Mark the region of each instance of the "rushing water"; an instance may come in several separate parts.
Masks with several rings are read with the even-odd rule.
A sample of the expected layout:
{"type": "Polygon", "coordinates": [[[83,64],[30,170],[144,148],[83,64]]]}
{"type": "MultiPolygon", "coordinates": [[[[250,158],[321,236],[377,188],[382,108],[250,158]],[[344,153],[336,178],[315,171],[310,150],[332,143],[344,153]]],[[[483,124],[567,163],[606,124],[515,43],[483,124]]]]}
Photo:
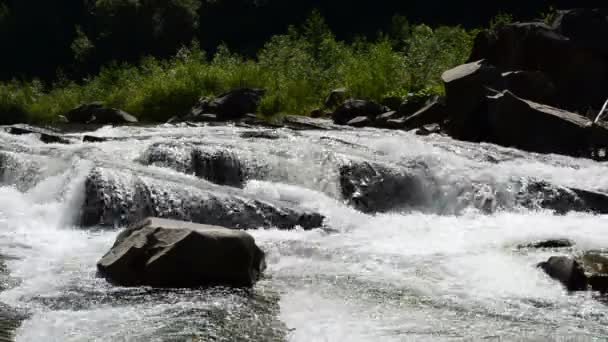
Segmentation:
{"type": "Polygon", "coordinates": [[[570,294],[538,270],[534,264],[565,251],[519,250],[517,245],[545,238],[570,238],[580,250],[608,247],[608,217],[582,213],[557,215],[547,210],[504,208],[489,213],[478,210],[471,193],[461,190],[473,183],[491,184],[493,188],[508,187],[513,178],[531,176],[558,184],[592,190],[608,190],[608,165],[560,156],[537,155],[491,145],[469,144],[438,136],[418,137],[410,133],[378,130],[294,131],[279,128],[274,133],[278,139],[244,138],[239,134],[252,129],[229,126],[209,127],[101,128],[95,135],[122,138],[106,142],[65,145],[43,145],[35,137],[0,134],[0,143],[23,165],[5,168],[0,195],[0,249],[14,284],[0,294],[0,301],[27,316],[16,333],[17,341],[329,341],[592,340],[608,338],[608,307],[592,293],[570,294]],[[245,183],[243,193],[254,198],[280,200],[324,214],[324,229],[286,231],[271,229],[250,231],[265,251],[269,267],[264,278],[251,291],[223,289],[179,290],[130,289],[114,287],[97,277],[95,263],[110,247],[119,231],[76,227],[78,215],[83,202],[85,178],[94,165],[145,173],[157,180],[191,184],[206,181],[163,167],[142,165],[137,162],[151,144],[167,142],[231,148],[254,172],[263,165],[264,174],[245,183]],[[335,164],[346,158],[395,163],[423,160],[433,172],[443,193],[450,193],[459,210],[403,210],[374,215],[362,214],[342,202],[335,164]]]}

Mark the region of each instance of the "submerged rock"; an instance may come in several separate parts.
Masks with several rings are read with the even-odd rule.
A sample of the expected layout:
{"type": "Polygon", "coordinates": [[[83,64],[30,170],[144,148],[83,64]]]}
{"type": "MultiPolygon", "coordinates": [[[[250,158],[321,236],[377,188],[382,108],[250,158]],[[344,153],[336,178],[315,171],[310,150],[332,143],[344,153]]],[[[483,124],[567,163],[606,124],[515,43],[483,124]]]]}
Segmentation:
{"type": "Polygon", "coordinates": [[[81,226],[112,226],[117,227],[129,225],[151,216],[189,221],[232,228],[245,229],[267,228],[292,229],[298,227],[309,229],[321,227],[324,217],[318,213],[309,211],[281,201],[264,201],[251,198],[239,189],[209,185],[209,187],[202,188],[176,183],[166,179],[158,179],[136,175],[131,172],[127,172],[101,168],[94,168],[85,180],[85,198],[81,211],[80,220],[81,226]]]}
{"type": "Polygon", "coordinates": [[[98,262],[97,267],[101,274],[114,284],[125,286],[136,286],[147,285],[157,287],[194,287],[215,285],[242,286],[252,286],[257,280],[266,267],[264,253],[256,244],[252,236],[244,232],[221,227],[197,224],[186,222],[154,218],[148,218],[143,221],[121,232],[111,250],[98,262]]]}

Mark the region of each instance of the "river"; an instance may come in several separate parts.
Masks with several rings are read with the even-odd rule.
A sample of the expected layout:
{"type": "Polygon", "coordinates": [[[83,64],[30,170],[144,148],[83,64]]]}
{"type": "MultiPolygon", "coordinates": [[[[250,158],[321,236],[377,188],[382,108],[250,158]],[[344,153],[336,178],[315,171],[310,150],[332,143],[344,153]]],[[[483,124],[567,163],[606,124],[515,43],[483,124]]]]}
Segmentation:
{"type": "Polygon", "coordinates": [[[608,164],[556,155],[538,155],[492,145],[459,142],[439,135],[422,137],[406,132],[371,129],[317,130],[295,131],[287,129],[267,130],[272,139],[242,134],[265,129],[226,125],[193,127],[166,125],[154,127],[104,127],[90,134],[113,138],[105,143],[44,144],[32,136],[0,133],[1,150],[13,157],[5,160],[0,197],[0,249],[10,282],[0,294],[0,301],[25,316],[15,335],[17,341],[407,341],[540,340],[573,341],[602,340],[608,337],[608,309],[596,294],[586,292],[570,294],[534,266],[551,256],[572,253],[568,251],[521,249],[517,245],[548,238],[567,238],[575,242],[577,251],[608,247],[608,217],[575,211],[562,216],[548,210],[501,203],[495,199],[513,186],[514,179],[533,177],[556,184],[598,191],[608,191],[608,164]],[[230,149],[252,173],[241,191],[244,196],[283,202],[325,215],[323,228],[310,230],[255,229],[250,232],[267,255],[268,268],[263,279],[251,290],[213,289],[179,290],[130,289],[111,286],[96,274],[96,261],[110,249],[119,230],[98,227],[78,228],[78,216],[84,200],[85,178],[95,166],[145,176],[158,182],[204,186],[208,182],[166,167],[138,163],[151,145],[168,142],[230,149]],[[400,208],[377,214],[357,212],[341,198],[337,165],[346,159],[367,160],[396,166],[410,162],[423,162],[433,174],[436,189],[443,194],[443,203],[431,203],[422,208],[400,208]],[[479,202],[499,203],[490,210],[479,202]]]}

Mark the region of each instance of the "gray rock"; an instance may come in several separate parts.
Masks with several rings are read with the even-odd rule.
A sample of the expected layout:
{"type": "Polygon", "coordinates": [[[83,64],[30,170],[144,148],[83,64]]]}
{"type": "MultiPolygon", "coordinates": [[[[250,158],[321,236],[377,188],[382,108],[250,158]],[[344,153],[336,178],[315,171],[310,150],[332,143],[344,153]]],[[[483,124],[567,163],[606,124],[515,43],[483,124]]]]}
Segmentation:
{"type": "Polygon", "coordinates": [[[446,109],[445,104],[438,99],[438,100],[432,102],[422,108],[410,116],[406,117],[403,122],[403,123],[408,129],[419,128],[426,125],[433,124],[440,124],[444,122],[448,117],[448,113],[446,109]]]}
{"type": "Polygon", "coordinates": [[[509,146],[540,153],[559,153],[573,155],[579,155],[589,147],[589,130],[591,126],[591,121],[584,117],[567,111],[519,98],[510,92],[506,91],[497,95],[488,97],[488,128],[482,132],[484,140],[505,146],[509,146]]]}
{"type": "Polygon", "coordinates": [[[255,243],[253,237],[242,231],[231,230],[223,227],[195,224],[187,222],[154,218],[148,218],[136,225],[127,229],[120,234],[111,250],[98,262],[97,267],[101,275],[107,278],[112,283],[123,286],[143,286],[185,288],[216,285],[241,286],[249,287],[254,284],[266,267],[264,253],[255,243]]]}
{"type": "Polygon", "coordinates": [[[446,103],[450,121],[447,127],[450,134],[457,139],[472,141],[481,141],[486,130],[486,114],[487,110],[486,101],[486,96],[492,91],[489,89],[502,89],[500,74],[496,68],[482,60],[478,61],[456,67],[443,73],[442,77],[445,87],[447,99],[446,103]]]}
{"type": "Polygon", "coordinates": [[[264,201],[253,198],[239,189],[217,186],[209,183],[203,184],[194,183],[190,185],[175,183],[168,179],[158,179],[136,174],[132,171],[121,171],[103,168],[94,168],[85,180],[84,202],[80,214],[80,224],[85,227],[95,226],[123,227],[151,216],[181,220],[239,229],[271,228],[288,229],[299,227],[306,229],[322,227],[324,216],[283,201],[264,201]]]}
{"type": "Polygon", "coordinates": [[[532,243],[519,246],[519,248],[545,249],[569,248],[574,246],[573,242],[567,239],[550,239],[546,240],[539,241],[532,243]]]}
{"type": "Polygon", "coordinates": [[[538,266],[541,269],[552,278],[560,282],[570,291],[579,291],[586,290],[588,285],[586,276],[580,264],[574,259],[567,257],[551,257],[548,261],[539,263],[538,266]]]}
{"type": "Polygon", "coordinates": [[[38,136],[41,141],[45,143],[72,144],[70,140],[53,131],[50,130],[23,124],[18,124],[10,126],[4,127],[5,131],[10,134],[17,135],[33,134],[38,136]]]}
{"type": "Polygon", "coordinates": [[[346,123],[348,126],[357,127],[367,127],[372,125],[373,121],[369,118],[365,116],[362,116],[354,118],[346,123]]]}

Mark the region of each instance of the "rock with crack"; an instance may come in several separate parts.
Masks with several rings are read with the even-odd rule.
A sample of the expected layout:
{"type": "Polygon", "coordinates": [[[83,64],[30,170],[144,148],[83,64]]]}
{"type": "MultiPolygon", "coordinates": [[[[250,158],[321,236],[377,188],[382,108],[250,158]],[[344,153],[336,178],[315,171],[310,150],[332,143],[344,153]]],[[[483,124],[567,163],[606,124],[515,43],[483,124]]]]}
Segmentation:
{"type": "Polygon", "coordinates": [[[239,229],[273,228],[288,229],[299,227],[310,229],[321,227],[324,219],[323,215],[280,201],[264,201],[252,198],[240,189],[216,186],[208,183],[187,185],[168,180],[138,175],[131,172],[102,168],[94,168],[87,177],[85,183],[85,197],[80,216],[80,225],[85,226],[110,226],[119,227],[129,225],[149,216],[175,219],[239,229]]]}
{"type": "Polygon", "coordinates": [[[122,286],[140,286],[144,285],[156,287],[188,288],[217,285],[223,285],[241,287],[250,287],[257,281],[266,267],[264,252],[257,246],[253,237],[245,232],[222,227],[197,224],[187,222],[154,218],[149,218],[121,232],[111,250],[99,260],[97,266],[99,273],[113,283],[122,286]]]}

